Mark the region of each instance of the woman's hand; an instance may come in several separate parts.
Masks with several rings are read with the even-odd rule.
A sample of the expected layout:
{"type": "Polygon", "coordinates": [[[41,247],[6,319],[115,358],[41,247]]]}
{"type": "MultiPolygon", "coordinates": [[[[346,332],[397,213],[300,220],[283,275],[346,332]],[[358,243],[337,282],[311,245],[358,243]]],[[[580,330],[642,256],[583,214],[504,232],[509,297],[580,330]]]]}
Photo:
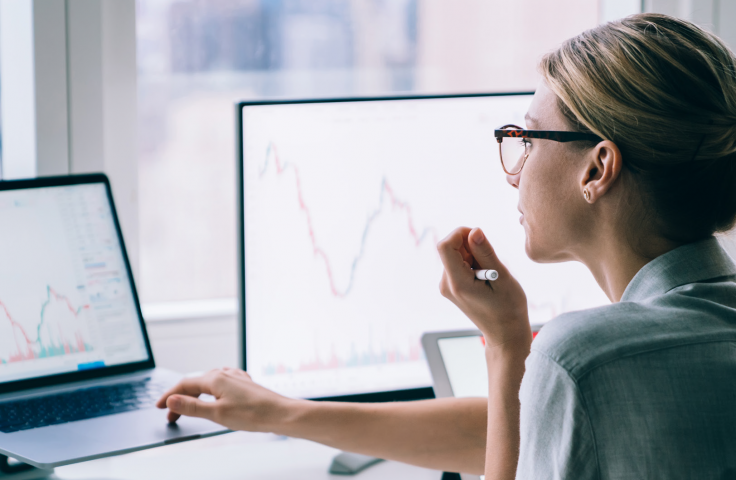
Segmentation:
{"type": "Polygon", "coordinates": [[[481,230],[462,227],[455,230],[439,243],[437,247],[445,269],[440,285],[441,294],[450,300],[471,319],[483,334],[489,347],[501,346],[528,350],[532,338],[530,329],[526,296],[521,286],[497,257],[491,245],[481,230]],[[497,271],[499,275],[496,281],[485,281],[476,279],[474,269],[492,269],[497,271]]]}
{"type": "Polygon", "coordinates": [[[514,479],[516,470],[520,441],[520,413],[519,390],[524,371],[524,360],[529,352],[532,337],[529,323],[526,298],[523,289],[497,257],[481,229],[458,228],[437,245],[445,269],[440,287],[441,293],[459,307],[480,329],[486,340],[486,359],[489,383],[485,472],[485,478],[502,479],[514,479]],[[474,269],[495,269],[499,275],[497,280],[492,282],[475,279],[474,269]]]}
{"type": "Polygon", "coordinates": [[[186,378],[162,396],[155,405],[159,408],[169,408],[168,420],[173,423],[182,415],[209,419],[232,430],[241,430],[259,432],[275,432],[279,423],[285,421],[290,406],[298,401],[281,396],[255,383],[245,371],[227,367],[213,370],[200,377],[186,378]],[[215,401],[205,401],[197,397],[202,394],[208,394],[215,397],[215,401]]]}
{"type": "Polygon", "coordinates": [[[437,470],[483,472],[486,426],[486,405],[484,399],[472,398],[430,400],[418,402],[361,403],[296,400],[283,397],[253,382],[247,373],[238,369],[224,368],[196,378],[186,378],[162,396],[156,404],[158,408],[169,408],[168,419],[173,423],[182,415],[209,419],[232,430],[267,432],[315,441],[342,450],[405,462],[437,470]],[[214,401],[197,398],[201,393],[215,396],[214,401]]]}

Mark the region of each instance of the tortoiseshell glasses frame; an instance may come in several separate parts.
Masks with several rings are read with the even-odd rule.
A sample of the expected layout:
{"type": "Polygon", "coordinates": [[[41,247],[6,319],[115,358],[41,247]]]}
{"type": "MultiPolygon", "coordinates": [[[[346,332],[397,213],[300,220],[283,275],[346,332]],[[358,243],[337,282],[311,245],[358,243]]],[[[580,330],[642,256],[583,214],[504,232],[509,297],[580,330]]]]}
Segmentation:
{"type": "MultiPolygon", "coordinates": [[[[597,135],[589,133],[565,131],[527,130],[513,124],[509,124],[494,130],[494,134],[499,144],[499,151],[502,167],[505,173],[509,175],[516,175],[521,171],[529,154],[528,149],[525,145],[524,155],[518,159],[516,164],[509,171],[504,163],[502,142],[504,138],[529,138],[544,139],[559,142],[584,141],[590,141],[599,142],[604,140],[597,135]]],[[[513,165],[514,159],[507,159],[513,165]]]]}

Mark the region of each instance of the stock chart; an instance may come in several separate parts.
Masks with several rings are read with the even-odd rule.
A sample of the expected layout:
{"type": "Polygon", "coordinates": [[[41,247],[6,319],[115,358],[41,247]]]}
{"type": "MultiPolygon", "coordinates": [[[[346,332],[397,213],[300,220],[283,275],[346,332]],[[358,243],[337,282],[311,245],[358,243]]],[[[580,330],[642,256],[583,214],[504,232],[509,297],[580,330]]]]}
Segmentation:
{"type": "Polygon", "coordinates": [[[103,184],[0,191],[0,382],[106,366],[148,358],[147,354],[110,205],[103,184]]]}
{"type": "Polygon", "coordinates": [[[607,301],[583,266],[574,264],[536,265],[525,254],[525,236],[516,207],[519,193],[508,184],[500,165],[493,129],[504,123],[523,123],[530,96],[492,97],[280,105],[249,107],[244,109],[244,184],[246,349],[248,370],[255,380],[282,393],[295,396],[314,397],[428,386],[432,383],[419,341],[423,332],[474,327],[438,290],[443,268],[436,249],[437,242],[458,226],[481,227],[528,294],[531,321],[541,323],[565,311],[601,304],[607,301]]]}

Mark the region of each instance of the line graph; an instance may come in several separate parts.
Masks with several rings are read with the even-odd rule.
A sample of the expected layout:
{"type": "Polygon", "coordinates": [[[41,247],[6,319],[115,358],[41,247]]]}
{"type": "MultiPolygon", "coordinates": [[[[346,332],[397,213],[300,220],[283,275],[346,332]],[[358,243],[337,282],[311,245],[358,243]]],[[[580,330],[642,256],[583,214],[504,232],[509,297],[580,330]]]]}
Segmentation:
{"type": "Polygon", "coordinates": [[[86,343],[80,331],[74,331],[72,340],[59,323],[55,329],[47,322],[48,310],[54,302],[59,302],[72,316],[76,321],[83,311],[90,309],[90,305],[86,304],[75,308],[69,298],[55,291],[51,286],[46,286],[46,299],[41,305],[39,322],[35,330],[35,340],[28,332],[19,321],[14,318],[6,304],[0,300],[0,311],[10,323],[17,352],[5,358],[0,358],[0,364],[7,363],[12,363],[35,359],[66,355],[79,352],[85,352],[93,350],[92,346],[86,343]],[[42,340],[42,330],[45,326],[49,334],[49,340],[45,345],[42,340]],[[55,343],[51,337],[52,333],[59,336],[55,343]]]}
{"type": "Polygon", "coordinates": [[[434,227],[426,227],[419,232],[414,224],[411,206],[406,202],[399,199],[387,179],[383,178],[380,187],[378,206],[367,216],[358,251],[351,264],[349,280],[347,286],[341,290],[337,287],[334,277],[331,262],[326,252],[320,247],[313,227],[312,214],[304,199],[300,170],[296,165],[281,161],[276,145],[272,142],[268,145],[263,166],[258,173],[261,179],[268,171],[270,163],[274,164],[277,175],[281,176],[290,169],[294,172],[297,197],[300,210],[305,214],[309,236],[314,256],[323,259],[332,295],[339,298],[343,298],[349,294],[353,287],[357,268],[363,258],[370,230],[375,221],[384,210],[385,198],[389,200],[391,207],[405,212],[408,230],[416,248],[421,246],[426,239],[430,237],[437,243],[437,235],[434,227]]]}

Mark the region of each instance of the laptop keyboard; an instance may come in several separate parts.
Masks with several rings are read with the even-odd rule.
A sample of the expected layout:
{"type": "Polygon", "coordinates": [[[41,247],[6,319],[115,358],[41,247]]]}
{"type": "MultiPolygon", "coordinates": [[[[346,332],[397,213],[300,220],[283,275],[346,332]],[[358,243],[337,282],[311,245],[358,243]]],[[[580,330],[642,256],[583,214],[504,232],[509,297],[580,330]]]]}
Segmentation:
{"type": "Polygon", "coordinates": [[[0,403],[0,432],[8,433],[102,416],[152,407],[157,399],[166,391],[165,386],[150,379],[140,381],[87,388],[58,394],[3,403],[0,403]]]}

